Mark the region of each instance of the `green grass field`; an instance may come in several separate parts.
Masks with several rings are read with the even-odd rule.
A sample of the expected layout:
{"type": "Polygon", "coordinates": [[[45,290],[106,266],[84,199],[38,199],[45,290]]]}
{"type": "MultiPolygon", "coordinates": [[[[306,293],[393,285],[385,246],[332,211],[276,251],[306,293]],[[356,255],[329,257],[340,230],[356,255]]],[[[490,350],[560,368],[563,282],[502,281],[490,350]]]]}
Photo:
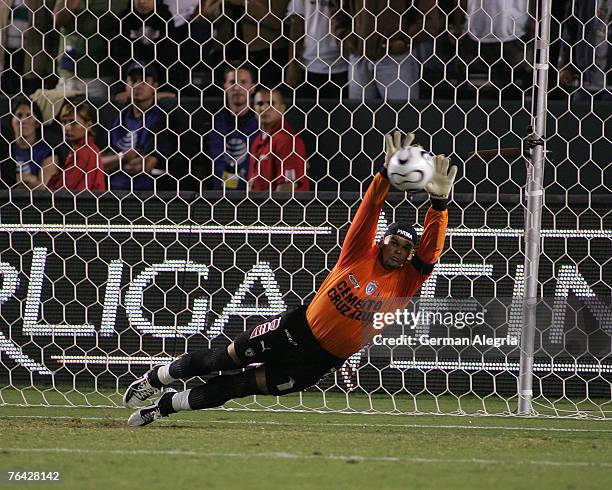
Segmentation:
{"type": "Polygon", "coordinates": [[[374,490],[418,488],[572,489],[609,488],[612,483],[612,421],[550,418],[380,415],[218,410],[178,414],[143,428],[133,429],[126,426],[127,409],[25,407],[1,406],[0,411],[0,488],[137,489],[328,489],[370,488],[374,490]],[[61,483],[7,483],[8,470],[60,471],[61,483]]]}

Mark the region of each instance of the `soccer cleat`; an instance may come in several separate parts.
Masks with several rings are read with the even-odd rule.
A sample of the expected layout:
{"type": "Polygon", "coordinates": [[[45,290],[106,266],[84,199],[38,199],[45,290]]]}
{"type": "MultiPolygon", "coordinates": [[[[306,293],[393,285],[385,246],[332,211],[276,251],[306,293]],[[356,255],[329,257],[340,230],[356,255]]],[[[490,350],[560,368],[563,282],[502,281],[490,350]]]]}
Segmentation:
{"type": "Polygon", "coordinates": [[[131,427],[145,426],[167,415],[162,413],[159,404],[164,396],[176,393],[176,390],[169,388],[165,388],[162,396],[152,405],[138,409],[132,413],[128,419],[128,425],[131,427]]]}
{"type": "Polygon", "coordinates": [[[124,406],[130,408],[134,408],[138,406],[138,404],[146,400],[157,393],[161,392],[161,389],[155,387],[150,384],[150,374],[160,366],[160,365],[154,367],[142,376],[134,381],[128,388],[124,394],[123,401],[124,406]]]}

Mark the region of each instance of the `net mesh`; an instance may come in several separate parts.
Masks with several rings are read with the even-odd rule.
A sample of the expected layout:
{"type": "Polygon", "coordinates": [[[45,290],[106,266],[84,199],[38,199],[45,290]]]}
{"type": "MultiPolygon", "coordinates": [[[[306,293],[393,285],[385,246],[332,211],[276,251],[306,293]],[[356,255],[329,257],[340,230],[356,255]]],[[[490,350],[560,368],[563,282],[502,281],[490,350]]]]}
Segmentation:
{"type": "MultiPolygon", "coordinates": [[[[0,101],[2,118],[0,193],[0,404],[98,406],[117,405],[127,384],[155,364],[168,362],[190,349],[225,345],[239,333],[291,307],[309,302],[337,259],[344,236],[383,151],[384,134],[396,128],[416,132],[418,143],[461,164],[450,212],[446,251],[409,311],[452,314],[452,322],[439,316],[396,325],[349,359],[341,369],[306,392],[284,397],[252,397],[233,402],[227,407],[404,413],[511,414],[516,409],[524,285],[523,247],[525,163],[522,144],[532,120],[533,52],[539,5],[526,0],[449,2],[417,1],[240,1],[10,0],[0,3],[0,101]],[[285,121],[285,144],[267,150],[262,131],[271,112],[285,121]],[[486,321],[466,321],[480,313],[486,321]]],[[[612,1],[553,2],[549,82],[540,290],[534,364],[534,407],[541,415],[610,417],[612,373],[612,265],[609,252],[612,236],[610,143],[609,30],[612,1]]],[[[429,204],[424,193],[391,193],[379,219],[379,235],[395,219],[421,224],[429,204]]]]}

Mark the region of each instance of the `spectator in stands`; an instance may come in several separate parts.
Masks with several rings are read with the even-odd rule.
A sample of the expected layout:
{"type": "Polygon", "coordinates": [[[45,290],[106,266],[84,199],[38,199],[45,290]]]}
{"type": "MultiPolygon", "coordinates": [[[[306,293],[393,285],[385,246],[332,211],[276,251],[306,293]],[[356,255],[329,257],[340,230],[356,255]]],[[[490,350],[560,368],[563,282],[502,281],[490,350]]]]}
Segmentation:
{"type": "Polygon", "coordinates": [[[171,143],[168,138],[158,137],[168,126],[166,115],[155,105],[158,75],[151,64],[145,67],[135,64],[127,70],[126,83],[131,93],[132,102],[122,110],[113,123],[110,135],[110,146],[114,152],[103,157],[104,169],[110,177],[110,190],[150,190],[154,188],[154,178],[165,174],[165,159],[163,155],[169,155],[171,143]]]}
{"type": "Polygon", "coordinates": [[[214,116],[212,129],[207,138],[206,146],[208,156],[212,159],[214,172],[213,189],[245,189],[248,175],[249,163],[249,149],[256,135],[258,128],[258,121],[255,115],[249,107],[250,98],[255,87],[255,75],[251,69],[244,65],[239,67],[229,66],[225,69],[224,83],[225,97],[225,107],[214,116]]]}
{"type": "MultiPolygon", "coordinates": [[[[438,94],[442,92],[447,94],[452,82],[449,76],[448,65],[454,55],[454,44],[451,43],[450,32],[446,27],[447,11],[456,8],[457,0],[437,0],[431,5],[427,2],[417,4],[426,16],[426,26],[413,26],[416,32],[412,38],[413,42],[411,50],[421,66],[419,94],[420,98],[429,97],[424,92],[429,89],[435,89],[434,93],[438,94]]],[[[441,98],[449,98],[448,95],[441,98]]]]}
{"type": "Polygon", "coordinates": [[[531,85],[531,69],[527,63],[529,44],[534,32],[534,17],[530,17],[530,8],[535,10],[535,2],[527,0],[489,0],[485,2],[478,0],[461,0],[462,9],[457,9],[453,18],[454,30],[460,39],[458,52],[462,54],[458,60],[460,78],[473,85],[478,83],[474,76],[479,71],[487,77],[483,84],[489,83],[500,90],[507,86],[509,90],[531,85]]]}
{"type": "Polygon", "coordinates": [[[8,121],[6,116],[0,120],[0,190],[6,190],[14,186],[16,182],[16,173],[15,162],[11,155],[10,147],[10,143],[12,139],[10,127],[10,121],[8,121]]]}
{"type": "Polygon", "coordinates": [[[259,82],[269,88],[276,88],[282,81],[282,71],[288,60],[287,54],[288,50],[287,39],[282,35],[283,21],[287,12],[288,0],[203,0],[202,12],[209,20],[218,22],[224,16],[225,23],[234,38],[234,32],[238,34],[247,49],[246,59],[259,70],[259,82]],[[228,17],[228,11],[232,12],[233,19],[228,17]]]}
{"type": "MultiPolygon", "coordinates": [[[[49,88],[57,84],[57,79],[54,75],[55,67],[54,57],[58,54],[59,31],[54,28],[54,18],[53,9],[57,0],[0,0],[0,74],[5,73],[1,75],[0,85],[4,94],[22,92],[29,95],[43,86],[43,80],[49,88]]],[[[54,119],[50,112],[46,121],[54,119]]]]}
{"type": "Polygon", "coordinates": [[[9,137],[10,145],[10,155],[16,165],[15,169],[16,183],[28,189],[42,189],[49,181],[51,177],[56,171],[56,158],[53,150],[42,137],[41,124],[42,114],[37,104],[24,97],[17,97],[14,102],[11,111],[10,133],[9,137]]]}
{"type": "Polygon", "coordinates": [[[54,68],[53,54],[57,52],[57,32],[53,28],[53,8],[56,0],[0,0],[0,86],[4,94],[12,94],[20,92],[30,94],[42,86],[43,78],[52,81],[54,68]]]}
{"type": "Polygon", "coordinates": [[[172,37],[179,47],[178,48],[180,63],[176,63],[172,69],[173,75],[184,80],[183,85],[176,88],[181,90],[181,94],[200,96],[199,90],[211,84],[213,68],[220,64],[221,58],[213,60],[211,56],[212,36],[213,28],[212,23],[201,14],[201,8],[202,0],[163,0],[171,13],[174,33],[172,37]]]}
{"type": "Polygon", "coordinates": [[[259,119],[260,131],[251,146],[248,178],[250,191],[310,191],[310,181],[306,174],[306,152],[304,143],[302,139],[285,119],[284,115],[286,108],[282,92],[278,89],[269,90],[261,86],[256,92],[254,98],[254,107],[259,119]]]}
{"type": "MultiPolygon", "coordinates": [[[[20,92],[30,94],[42,86],[43,79],[48,83],[57,83],[54,79],[54,57],[57,53],[58,33],[54,28],[53,17],[53,10],[56,0],[0,0],[0,85],[4,94],[20,92]]],[[[47,120],[52,119],[51,114],[47,120]]]]}
{"type": "Polygon", "coordinates": [[[59,33],[54,27],[54,21],[53,8],[56,0],[26,0],[27,7],[30,11],[30,27],[24,34],[24,46],[26,53],[24,64],[24,75],[21,80],[23,93],[30,94],[42,87],[44,82],[48,87],[55,86],[57,82],[54,76],[55,68],[55,61],[54,56],[58,53],[59,33]]]}
{"type": "Polygon", "coordinates": [[[65,141],[70,144],[70,150],[65,160],[57,171],[50,179],[48,183],[49,189],[54,190],[64,189],[74,192],[79,192],[84,190],[95,191],[106,191],[106,178],[102,169],[100,151],[94,140],[94,134],[93,127],[94,123],[93,110],[90,104],[85,101],[75,105],[67,99],[60,109],[58,116],[60,121],[64,128],[65,141]]]}
{"type": "Polygon", "coordinates": [[[325,98],[340,99],[343,91],[348,81],[348,66],[346,60],[340,56],[340,45],[337,38],[332,35],[330,29],[330,23],[331,11],[329,2],[312,2],[305,0],[291,0],[287,13],[290,23],[289,63],[286,72],[286,83],[293,88],[297,88],[296,97],[301,98],[325,98]]]}
{"type": "Polygon", "coordinates": [[[559,82],[562,87],[572,90],[576,85],[579,89],[572,95],[572,100],[588,100],[592,97],[602,100],[612,100],[610,72],[612,65],[612,26],[612,1],[607,0],[584,0],[579,2],[567,2],[565,20],[562,25],[562,41],[557,65],[559,69],[559,82]]]}
{"type": "Polygon", "coordinates": [[[111,59],[109,42],[117,34],[113,29],[113,22],[120,11],[124,10],[128,0],[105,1],[101,0],[56,0],[53,9],[54,25],[61,33],[57,59],[57,73],[60,80],[54,89],[39,89],[30,96],[39,104],[43,114],[44,123],[52,120],[63,100],[78,95],[86,95],[87,99],[96,98],[107,99],[109,95],[109,87],[117,78],[116,63],[111,59]]]}
{"type": "Polygon", "coordinates": [[[10,149],[7,140],[4,136],[4,131],[1,137],[0,135],[0,190],[6,190],[12,188],[16,182],[16,176],[15,163],[10,154],[10,149]]]}
{"type": "Polygon", "coordinates": [[[24,73],[25,51],[25,41],[26,33],[30,26],[30,13],[26,4],[25,0],[0,0],[0,83],[3,94],[14,94],[21,90],[21,77],[24,73]]]}
{"type": "Polygon", "coordinates": [[[63,35],[63,45],[59,57],[59,74],[68,89],[73,89],[79,93],[85,93],[89,97],[108,97],[108,87],[114,80],[113,62],[110,56],[109,40],[117,34],[113,32],[111,22],[115,15],[125,8],[127,0],[109,2],[105,1],[69,0],[57,0],[54,8],[55,24],[60,30],[63,35]]]}
{"type": "MultiPolygon", "coordinates": [[[[152,0],[132,0],[125,10],[119,14],[120,31],[122,35],[113,37],[111,44],[111,53],[114,61],[120,65],[122,70],[126,70],[136,61],[143,65],[153,65],[160,76],[160,88],[157,92],[157,99],[175,96],[177,91],[186,83],[185,71],[178,68],[178,46],[174,39],[175,30],[172,15],[166,4],[160,1],[152,0]]],[[[115,95],[115,101],[119,104],[125,104],[129,99],[130,92],[126,89],[115,95]]]]}
{"type": "Polygon", "coordinates": [[[11,0],[0,0],[0,77],[4,78],[4,72],[7,68],[10,60],[10,52],[7,48],[8,28],[11,17],[11,0]]]}
{"type": "Polygon", "coordinates": [[[405,101],[419,98],[420,65],[413,53],[412,46],[413,38],[425,28],[432,32],[436,30],[429,25],[435,17],[427,15],[435,5],[435,0],[415,0],[416,7],[411,8],[414,3],[410,0],[331,0],[332,8],[332,33],[343,42],[343,55],[349,59],[349,98],[361,100],[381,99],[388,100],[405,101]]]}

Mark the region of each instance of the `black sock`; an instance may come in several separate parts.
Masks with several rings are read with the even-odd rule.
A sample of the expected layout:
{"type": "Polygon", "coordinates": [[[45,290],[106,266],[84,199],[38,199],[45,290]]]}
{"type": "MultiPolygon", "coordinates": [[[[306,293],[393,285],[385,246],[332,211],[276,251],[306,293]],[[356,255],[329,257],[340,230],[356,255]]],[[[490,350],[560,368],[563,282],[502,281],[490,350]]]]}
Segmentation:
{"type": "Polygon", "coordinates": [[[159,368],[158,367],[151,370],[148,376],[149,380],[149,382],[153,387],[161,389],[164,386],[159,379],[157,372],[159,368]]]}
{"type": "Polygon", "coordinates": [[[160,409],[161,414],[165,416],[176,412],[173,407],[172,402],[173,396],[177,393],[173,392],[163,394],[159,401],[157,403],[160,409]]]}
{"type": "Polygon", "coordinates": [[[169,373],[172,378],[179,379],[186,379],[195,376],[208,374],[212,372],[239,368],[229,354],[226,346],[213,349],[205,349],[186,354],[170,364],[169,373]]]}
{"type": "Polygon", "coordinates": [[[241,398],[250,395],[259,394],[260,392],[257,386],[255,369],[249,369],[245,371],[234,375],[221,375],[210,379],[206,384],[198,386],[192,389],[189,394],[188,401],[190,408],[194,410],[217,407],[234,398],[241,398]]]}

